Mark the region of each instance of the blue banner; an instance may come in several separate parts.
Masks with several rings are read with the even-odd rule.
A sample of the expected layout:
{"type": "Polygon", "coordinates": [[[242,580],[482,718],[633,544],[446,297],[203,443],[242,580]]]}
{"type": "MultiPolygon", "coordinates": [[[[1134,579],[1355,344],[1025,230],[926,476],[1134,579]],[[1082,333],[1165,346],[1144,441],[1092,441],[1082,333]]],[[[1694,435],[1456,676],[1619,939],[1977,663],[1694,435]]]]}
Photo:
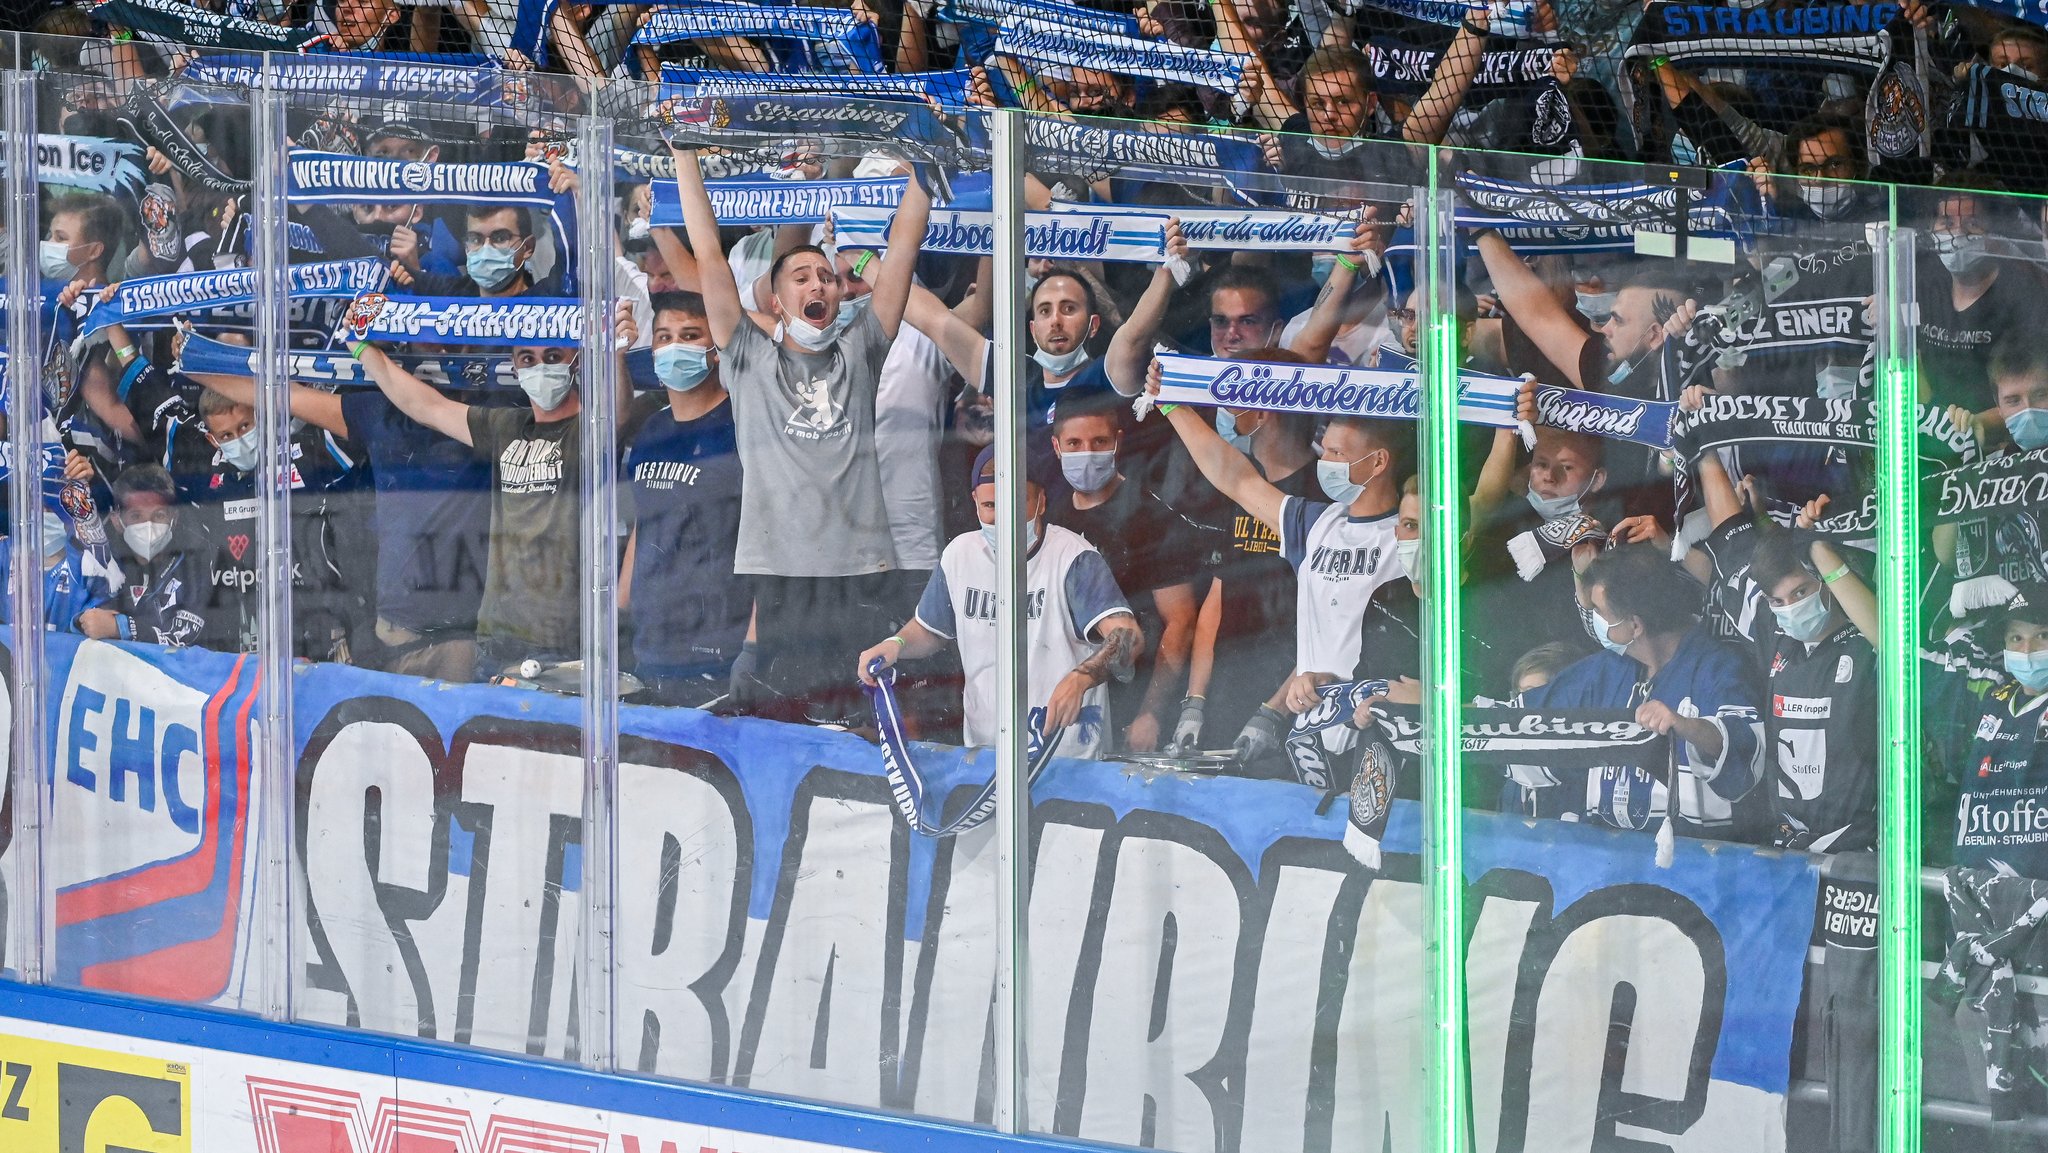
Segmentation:
{"type": "MultiPolygon", "coordinates": [[[[732,178],[705,181],[715,216],[722,226],[776,225],[824,222],[835,208],[893,208],[899,203],[908,178],[879,178],[805,181],[732,178]]],[[[992,187],[986,173],[963,175],[952,182],[953,199],[944,207],[988,212],[992,187]]],[[[653,203],[649,222],[654,226],[684,226],[677,186],[671,178],[652,180],[653,203]]]]}
{"type": "MultiPolygon", "coordinates": [[[[48,638],[45,752],[55,825],[41,847],[55,898],[54,982],[203,1003],[237,1003],[264,955],[256,921],[272,781],[295,786],[296,931],[307,946],[294,980],[302,1019],[551,1057],[571,1054],[584,872],[580,702],[531,689],[449,685],[317,663],[293,670],[294,771],[259,771],[249,740],[258,682],[255,657],[81,641],[61,633],[48,638]]],[[[1366,870],[1343,848],[1347,801],[1289,782],[1150,772],[1055,758],[1033,788],[1036,855],[1031,900],[1035,1091],[1061,1134],[1206,1153],[1326,1150],[1331,1132],[1389,1134],[1391,1148],[1422,1148],[1427,977],[1418,810],[1395,802],[1378,870],[1366,870]]],[[[628,704],[621,709],[611,963],[627,1069],[965,1120],[986,1119],[995,966],[992,827],[943,838],[911,835],[896,811],[876,747],[844,732],[628,704]]],[[[1658,868],[1650,836],[1472,812],[1464,818],[1474,1115],[1494,1148],[1524,1148],[1523,1133],[1595,1132],[1638,1115],[1644,1098],[1692,1104],[1661,1115],[1660,1131],[1687,1147],[1782,1152],[1792,1047],[1819,876],[1815,857],[1680,840],[1671,868],[1658,868]],[[1608,1032],[1619,996],[1632,1008],[1628,1030],[1608,1032]]],[[[931,795],[964,807],[993,771],[988,752],[917,746],[931,795]]]]}
{"type": "MultiPolygon", "coordinates": [[[[470,54],[429,55],[417,54],[351,53],[298,57],[272,56],[269,66],[280,90],[297,93],[401,97],[483,106],[520,102],[507,96],[508,82],[516,81],[512,96],[516,97],[525,75],[504,72],[492,57],[470,54]]],[[[253,53],[195,57],[186,63],[181,74],[189,81],[222,89],[236,89],[235,98],[241,99],[260,82],[264,57],[253,53]]],[[[186,89],[171,105],[184,104],[186,89]]]]}
{"type": "MultiPolygon", "coordinates": [[[[82,334],[89,335],[114,324],[126,325],[141,320],[250,304],[254,298],[257,273],[252,269],[235,269],[207,272],[179,273],[137,278],[119,283],[112,293],[101,293],[84,319],[82,334]]],[[[350,299],[383,288],[387,274],[382,262],[374,257],[354,260],[292,265],[289,269],[288,297],[350,299]]]]}
{"type": "Polygon", "coordinates": [[[288,195],[295,204],[498,204],[554,209],[558,196],[549,188],[549,166],[535,162],[469,163],[429,163],[293,149],[287,162],[288,195]]]}
{"type": "Polygon", "coordinates": [[[698,69],[662,64],[663,96],[708,97],[742,97],[771,92],[806,92],[841,95],[855,98],[930,99],[951,110],[964,107],[970,80],[968,68],[926,72],[836,75],[811,72],[757,72],[698,69]]]}

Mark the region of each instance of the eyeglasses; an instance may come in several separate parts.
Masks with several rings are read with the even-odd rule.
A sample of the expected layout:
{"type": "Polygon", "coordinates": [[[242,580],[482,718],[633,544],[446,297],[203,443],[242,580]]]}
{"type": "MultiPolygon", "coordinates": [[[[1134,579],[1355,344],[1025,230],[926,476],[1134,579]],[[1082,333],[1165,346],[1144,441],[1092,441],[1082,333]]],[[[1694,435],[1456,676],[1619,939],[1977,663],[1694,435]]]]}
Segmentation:
{"type": "Polygon", "coordinates": [[[1846,156],[1833,156],[1816,163],[1798,163],[1793,170],[1799,177],[1817,177],[1843,179],[1853,179],[1859,175],[1857,165],[1853,158],[1846,156]]]}
{"type": "Polygon", "coordinates": [[[475,250],[487,244],[493,247],[503,249],[513,247],[525,238],[508,229],[498,229],[486,235],[478,232],[467,232],[462,239],[466,249],[475,250]]]}
{"type": "Polygon", "coordinates": [[[1396,323],[1403,324],[1415,321],[1419,314],[1417,309],[1409,308],[1399,308],[1389,307],[1386,312],[1388,319],[1396,323]]]}

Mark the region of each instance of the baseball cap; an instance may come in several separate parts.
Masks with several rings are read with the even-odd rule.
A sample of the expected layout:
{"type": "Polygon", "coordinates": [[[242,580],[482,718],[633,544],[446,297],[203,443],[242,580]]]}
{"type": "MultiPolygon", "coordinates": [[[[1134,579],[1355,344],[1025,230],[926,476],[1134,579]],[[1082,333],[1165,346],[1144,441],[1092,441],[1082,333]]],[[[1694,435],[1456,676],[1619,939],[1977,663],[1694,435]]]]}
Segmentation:
{"type": "Polygon", "coordinates": [[[2016,592],[2002,608],[2001,619],[2009,620],[2016,619],[2031,624],[2048,624],[2048,584],[2035,581],[2016,582],[2016,592]]]}
{"type": "Polygon", "coordinates": [[[392,138],[431,142],[431,139],[421,126],[399,115],[386,118],[368,132],[364,137],[365,144],[379,139],[392,138]]]}
{"type": "MultiPolygon", "coordinates": [[[[985,483],[995,483],[995,453],[993,444],[982,448],[977,456],[968,481],[969,492],[985,483]]],[[[1027,460],[1025,467],[1026,482],[1043,490],[1047,486],[1040,469],[1027,460]]]]}

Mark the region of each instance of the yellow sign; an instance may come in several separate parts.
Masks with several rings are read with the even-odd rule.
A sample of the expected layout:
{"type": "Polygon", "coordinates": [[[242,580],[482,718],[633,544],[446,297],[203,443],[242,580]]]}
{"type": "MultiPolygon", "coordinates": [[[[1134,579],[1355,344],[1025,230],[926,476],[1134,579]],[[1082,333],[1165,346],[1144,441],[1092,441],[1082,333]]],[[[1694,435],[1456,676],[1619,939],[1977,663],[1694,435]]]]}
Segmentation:
{"type": "Polygon", "coordinates": [[[190,1067],[181,1063],[0,1034],[0,1149],[12,1153],[192,1153],[190,1067]]]}

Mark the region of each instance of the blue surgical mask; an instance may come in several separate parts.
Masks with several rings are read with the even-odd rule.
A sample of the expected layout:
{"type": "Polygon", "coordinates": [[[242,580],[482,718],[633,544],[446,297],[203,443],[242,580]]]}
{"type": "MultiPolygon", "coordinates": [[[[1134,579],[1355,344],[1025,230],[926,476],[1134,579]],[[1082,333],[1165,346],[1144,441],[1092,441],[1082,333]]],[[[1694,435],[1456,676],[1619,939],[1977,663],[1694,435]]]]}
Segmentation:
{"type": "Polygon", "coordinates": [[[220,452],[227,463],[239,471],[246,472],[255,469],[259,458],[259,442],[257,430],[252,428],[241,436],[219,445],[220,452]]]}
{"type": "Polygon", "coordinates": [[[485,291],[495,291],[511,281],[518,271],[519,265],[515,258],[513,250],[499,248],[490,244],[484,244],[466,255],[466,270],[471,280],[485,291]]]}
{"type": "Polygon", "coordinates": [[[1362,483],[1355,483],[1350,480],[1350,472],[1353,462],[1318,460],[1316,466],[1318,481],[1326,495],[1334,502],[1347,506],[1358,497],[1365,487],[1362,483]]]}
{"type": "Polygon", "coordinates": [[[1583,493],[1566,495],[1557,497],[1543,497],[1531,488],[1526,495],[1529,504],[1545,522],[1580,511],[1583,493]]]}
{"type": "MultiPolygon", "coordinates": [[[[998,545],[995,525],[983,523],[978,527],[991,553],[996,552],[998,545]]],[[[1027,553],[1036,548],[1040,539],[1040,530],[1038,522],[1034,520],[1027,525],[1027,553]]]]}
{"type": "Polygon", "coordinates": [[[46,508],[41,521],[42,555],[46,558],[64,553],[69,546],[70,538],[66,524],[60,515],[46,508]]]}
{"type": "Polygon", "coordinates": [[[1771,607],[1781,630],[1793,639],[1805,643],[1812,643],[1820,638],[1830,616],[1830,604],[1823,592],[1817,588],[1812,594],[1789,605],[1771,607]]]}
{"type": "Polygon", "coordinates": [[[672,343],[656,348],[653,352],[656,375],[665,388],[679,392],[691,391],[706,379],[710,370],[710,353],[708,349],[681,343],[672,343]]]}
{"type": "Polygon", "coordinates": [[[2025,451],[2030,451],[2048,446],[2048,409],[2030,408],[2019,411],[2006,419],[2007,432],[2016,446],[2025,451]]]}
{"type": "Polygon", "coordinates": [[[1218,407],[1215,414],[1215,426],[1219,435],[1232,447],[1248,457],[1253,453],[1252,434],[1240,431],[1234,414],[1227,409],[1218,407]]]}
{"type": "Polygon", "coordinates": [[[862,309],[872,304],[872,293],[842,299],[837,309],[837,321],[841,330],[852,323],[862,309]]]}
{"type": "Polygon", "coordinates": [[[1319,285],[1325,285],[1336,264],[1336,253],[1317,253],[1312,257],[1311,268],[1312,278],[1319,285]]]}
{"type": "Polygon", "coordinates": [[[1625,655],[1629,642],[1617,642],[1610,637],[1611,630],[1620,622],[1608,622],[1595,610],[1586,607],[1585,611],[1589,619],[1594,639],[1609,652],[1619,655],[1625,655]]]}
{"type": "Polygon", "coordinates": [[[1065,354],[1052,354],[1041,348],[1035,348],[1031,355],[1044,371],[1047,376],[1064,378],[1071,375],[1091,358],[1084,341],[1065,354]]]}
{"type": "Polygon", "coordinates": [[[2048,689],[2048,650],[2039,650],[2027,654],[2008,649],[2002,653],[2006,671],[2029,693],[2038,693],[2048,689]]]}
{"type": "Polygon", "coordinates": [[[1575,295],[1578,311],[1590,321],[1596,324],[1602,323],[1612,314],[1618,292],[1593,293],[1575,290],[1575,295]]]}
{"type": "Polygon", "coordinates": [[[39,245],[39,262],[43,276],[47,279],[67,283],[76,277],[78,269],[69,259],[71,245],[56,240],[44,240],[39,245]]]}
{"type": "Polygon", "coordinates": [[[1062,472],[1070,486],[1077,492],[1088,494],[1099,492],[1110,484],[1116,475],[1116,454],[1114,450],[1099,451],[1077,451],[1061,453],[1060,458],[1062,472]]]}

